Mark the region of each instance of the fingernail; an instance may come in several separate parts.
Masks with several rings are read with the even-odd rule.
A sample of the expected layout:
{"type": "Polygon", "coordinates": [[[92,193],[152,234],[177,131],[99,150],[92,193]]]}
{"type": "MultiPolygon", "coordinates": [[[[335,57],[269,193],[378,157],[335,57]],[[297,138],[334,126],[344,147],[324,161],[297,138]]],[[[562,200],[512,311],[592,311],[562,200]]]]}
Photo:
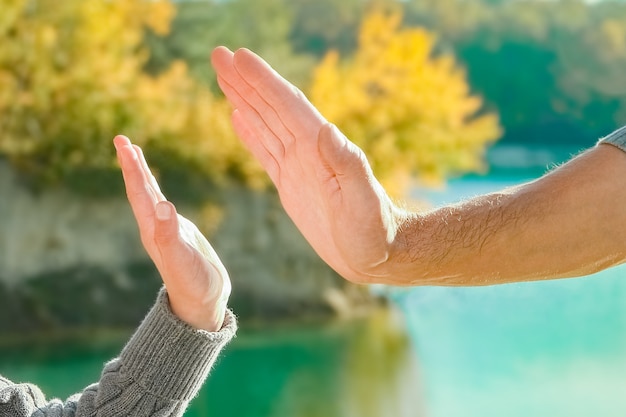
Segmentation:
{"type": "Polygon", "coordinates": [[[158,220],[163,221],[169,220],[171,216],[172,212],[171,207],[166,203],[158,203],[156,207],[156,216],[158,220]]]}

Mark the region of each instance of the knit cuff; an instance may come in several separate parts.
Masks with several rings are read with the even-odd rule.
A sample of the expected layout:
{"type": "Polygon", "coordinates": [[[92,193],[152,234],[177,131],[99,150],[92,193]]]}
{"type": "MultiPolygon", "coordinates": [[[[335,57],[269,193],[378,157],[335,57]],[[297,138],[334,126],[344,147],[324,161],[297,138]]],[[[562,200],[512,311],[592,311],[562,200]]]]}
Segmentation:
{"type": "Polygon", "coordinates": [[[605,137],[601,138],[598,143],[605,143],[610,144],[617,147],[626,152],[626,125],[605,137]]]}
{"type": "Polygon", "coordinates": [[[231,311],[227,310],[222,328],[216,332],[195,329],[175,316],[171,311],[166,290],[162,288],[156,302],[122,352],[120,357],[124,373],[128,375],[145,390],[161,398],[177,401],[189,401],[197,394],[208,374],[212,365],[220,351],[235,335],[237,328],[235,316],[231,311]]]}

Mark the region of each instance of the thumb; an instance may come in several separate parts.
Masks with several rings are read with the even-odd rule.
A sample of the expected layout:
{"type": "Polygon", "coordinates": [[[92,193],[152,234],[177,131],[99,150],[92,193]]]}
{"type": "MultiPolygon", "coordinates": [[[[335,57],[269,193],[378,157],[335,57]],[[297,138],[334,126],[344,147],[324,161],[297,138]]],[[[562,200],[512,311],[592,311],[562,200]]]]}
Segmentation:
{"type": "Polygon", "coordinates": [[[321,127],[318,137],[318,145],[320,154],[327,171],[336,178],[342,188],[346,186],[354,186],[358,184],[362,184],[363,179],[370,179],[373,175],[369,164],[362,150],[343,135],[335,125],[327,123],[321,127]]]}
{"type": "Polygon", "coordinates": [[[160,253],[163,262],[168,263],[169,258],[176,257],[178,251],[181,247],[181,240],[179,230],[178,218],[174,205],[168,201],[162,201],[157,203],[155,210],[155,216],[154,239],[160,253]]]}

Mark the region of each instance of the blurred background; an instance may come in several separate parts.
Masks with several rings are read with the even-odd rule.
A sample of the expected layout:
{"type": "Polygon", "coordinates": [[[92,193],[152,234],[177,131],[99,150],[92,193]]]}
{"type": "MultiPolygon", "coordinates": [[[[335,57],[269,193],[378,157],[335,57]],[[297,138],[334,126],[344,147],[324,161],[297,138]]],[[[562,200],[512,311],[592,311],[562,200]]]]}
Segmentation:
{"type": "Polygon", "coordinates": [[[98,379],[103,363],[118,353],[155,298],[161,281],[143,250],[124,193],[112,146],[114,134],[124,133],[142,146],[167,196],[209,236],[233,278],[231,305],[242,321],[238,338],[228,347],[186,416],[258,417],[407,416],[622,416],[626,405],[626,272],[622,267],[578,279],[477,288],[369,288],[347,284],[320,261],[287,218],[266,176],[241,146],[230,127],[230,108],[217,88],[208,57],[214,46],[247,47],[257,52],[309,97],[324,115],[366,151],[378,178],[394,196],[416,207],[434,206],[536,178],[626,122],[626,1],[539,0],[64,0],[0,0],[0,373],[14,381],[38,383],[48,396],[66,397],[98,379]]]}

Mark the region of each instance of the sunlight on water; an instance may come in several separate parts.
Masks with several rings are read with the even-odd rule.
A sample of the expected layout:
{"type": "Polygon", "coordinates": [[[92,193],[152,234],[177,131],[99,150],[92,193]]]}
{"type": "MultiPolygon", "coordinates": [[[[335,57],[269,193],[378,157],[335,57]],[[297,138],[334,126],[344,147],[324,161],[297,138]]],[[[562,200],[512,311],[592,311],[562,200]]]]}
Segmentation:
{"type": "MultiPolygon", "coordinates": [[[[623,416],[626,409],[626,267],[620,266],[586,278],[474,288],[444,288],[426,287],[397,292],[394,297],[405,313],[410,333],[421,364],[427,413],[429,417],[578,416],[602,415],[606,417],[623,416]]],[[[504,179],[495,181],[475,180],[458,180],[441,193],[430,192],[428,196],[436,205],[511,185],[520,181],[504,179]]]]}
{"type": "MultiPolygon", "coordinates": [[[[257,328],[244,327],[219,359],[204,387],[192,402],[185,417],[285,417],[420,417],[424,415],[417,361],[409,345],[402,319],[392,312],[380,311],[367,318],[326,323],[295,323],[279,326],[266,324],[257,328]]],[[[103,363],[118,353],[128,335],[107,342],[77,341],[56,345],[30,345],[15,351],[4,351],[0,358],[0,373],[17,382],[32,382],[38,384],[48,396],[64,398],[97,380],[103,363]]]]}
{"type": "Polygon", "coordinates": [[[617,268],[593,277],[544,283],[515,284],[474,289],[434,288],[414,289],[399,300],[405,311],[410,330],[421,365],[428,415],[433,417],[512,416],[545,415],[554,416],[586,416],[590,415],[621,416],[626,406],[626,287],[625,268],[617,268]]]}
{"type": "Polygon", "coordinates": [[[246,416],[271,417],[421,417],[423,412],[419,374],[414,354],[409,347],[402,321],[391,312],[382,312],[367,319],[316,326],[301,326],[290,329],[264,329],[258,332],[244,331],[221,361],[189,413],[189,417],[201,417],[214,415],[240,417],[246,416]]]}

